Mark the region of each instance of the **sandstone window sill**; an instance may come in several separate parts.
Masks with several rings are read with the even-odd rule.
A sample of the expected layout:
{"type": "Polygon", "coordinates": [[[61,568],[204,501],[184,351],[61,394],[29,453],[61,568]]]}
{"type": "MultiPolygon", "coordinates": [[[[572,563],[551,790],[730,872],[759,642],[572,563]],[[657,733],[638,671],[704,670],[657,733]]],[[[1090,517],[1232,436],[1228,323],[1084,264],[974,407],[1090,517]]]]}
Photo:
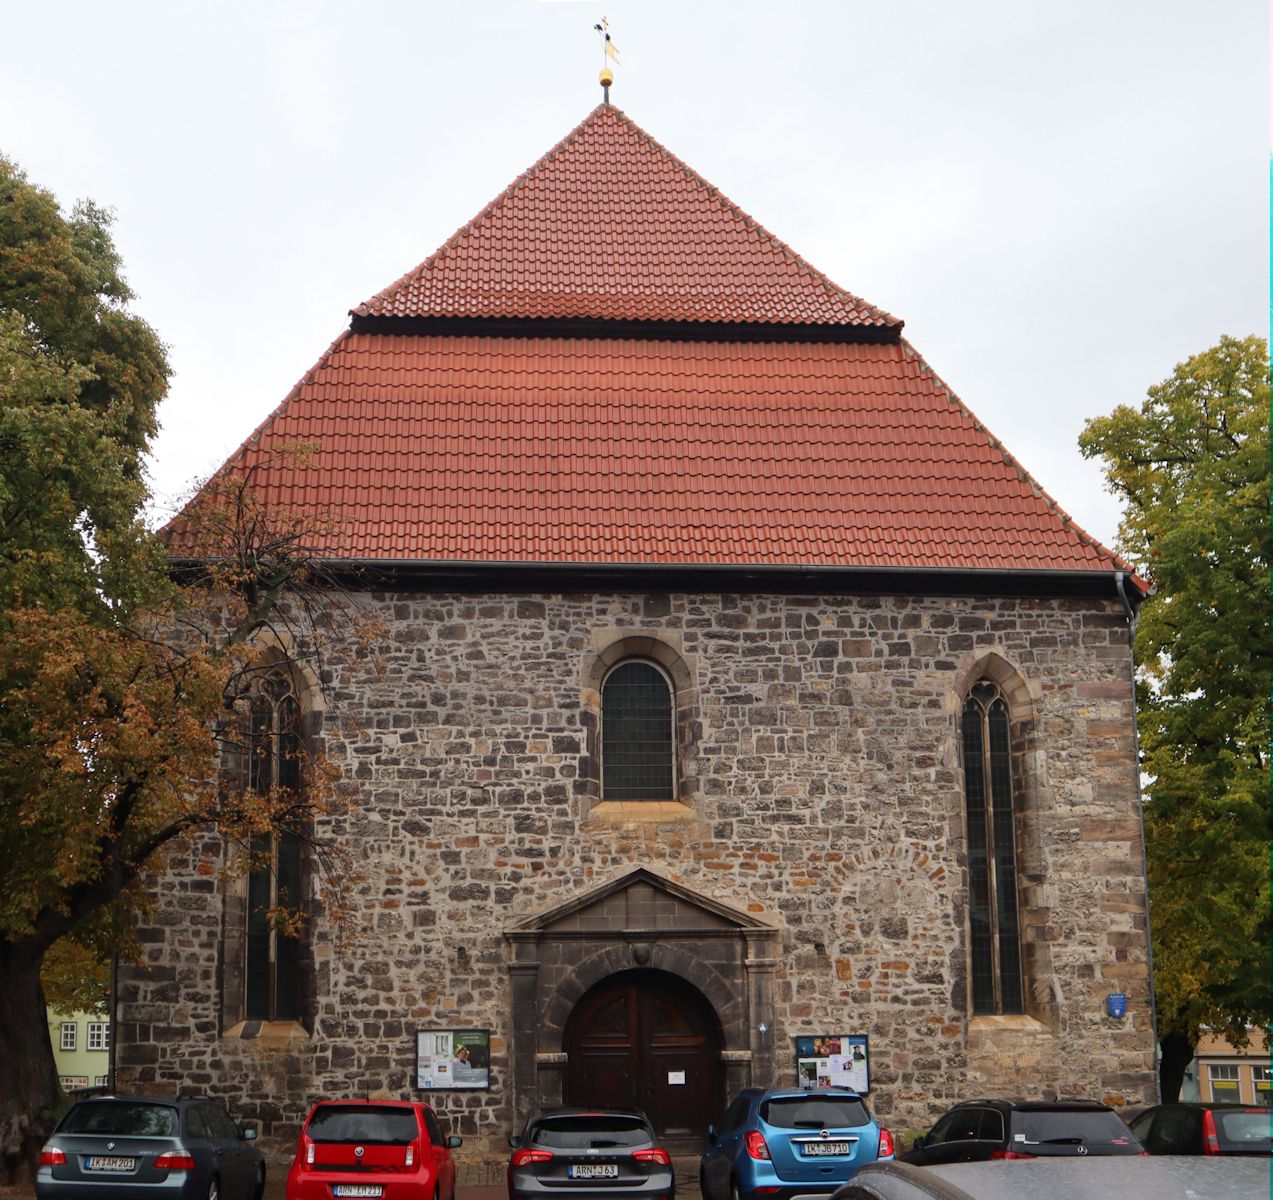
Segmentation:
{"type": "Polygon", "coordinates": [[[1050,1032],[1046,1025],[1034,1018],[1023,1014],[999,1014],[995,1015],[981,1015],[970,1018],[968,1028],[970,1034],[1018,1033],[1025,1035],[1042,1035],[1050,1032]]]}
{"type": "Polygon", "coordinates": [[[300,1023],[295,1021],[252,1021],[244,1020],[226,1029],[222,1035],[223,1039],[232,1040],[253,1041],[259,1044],[279,1046],[301,1041],[309,1041],[310,1035],[300,1023]]]}
{"type": "Polygon", "coordinates": [[[587,815],[585,824],[596,824],[615,825],[633,823],[688,823],[695,819],[694,811],[689,806],[673,801],[625,802],[601,801],[591,808],[587,815]]]}

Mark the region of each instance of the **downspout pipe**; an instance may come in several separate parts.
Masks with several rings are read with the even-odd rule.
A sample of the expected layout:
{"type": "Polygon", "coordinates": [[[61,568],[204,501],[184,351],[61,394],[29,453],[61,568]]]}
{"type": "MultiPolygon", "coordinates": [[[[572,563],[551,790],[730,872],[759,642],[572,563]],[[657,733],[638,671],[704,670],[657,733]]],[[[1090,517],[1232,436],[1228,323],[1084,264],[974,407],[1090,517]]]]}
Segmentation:
{"type": "Polygon", "coordinates": [[[1148,979],[1148,997],[1151,1022],[1155,1043],[1154,1102],[1161,1103],[1161,1080],[1158,1061],[1160,1054],[1158,1035],[1152,928],[1150,909],[1147,856],[1143,801],[1141,785],[1139,728],[1135,703],[1135,664],[1134,645],[1138,622],[1138,603],[1133,603],[1128,574],[1121,570],[1116,572],[1115,581],[1116,590],[1124,605],[1127,614],[1131,655],[1131,680],[1133,700],[1133,716],[1134,780],[1140,841],[1142,876],[1145,882],[1144,893],[1148,979]]]}

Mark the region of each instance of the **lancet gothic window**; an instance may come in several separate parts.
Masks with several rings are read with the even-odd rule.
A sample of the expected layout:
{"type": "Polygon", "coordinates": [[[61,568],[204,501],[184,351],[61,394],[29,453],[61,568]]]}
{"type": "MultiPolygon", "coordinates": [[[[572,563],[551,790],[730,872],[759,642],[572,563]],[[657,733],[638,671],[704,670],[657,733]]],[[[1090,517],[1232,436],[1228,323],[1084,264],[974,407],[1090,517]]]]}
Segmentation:
{"type": "MultiPolygon", "coordinates": [[[[247,880],[243,1013],[246,1020],[294,1020],[300,1016],[300,940],[277,927],[276,911],[301,908],[302,899],[300,840],[291,832],[256,836],[251,846],[251,865],[247,880]]],[[[261,796],[276,788],[299,793],[302,786],[301,707],[290,680],[282,674],[269,674],[254,688],[251,698],[247,745],[247,784],[261,796]]]]}
{"type": "Polygon", "coordinates": [[[1011,730],[1008,706],[997,684],[983,679],[972,686],[963,708],[962,731],[970,888],[969,907],[972,1006],[974,1014],[1024,1013],[1018,906],[1017,863],[1011,730]]]}
{"type": "Polygon", "coordinates": [[[640,660],[626,660],[615,665],[606,676],[601,691],[601,736],[602,798],[607,801],[669,801],[675,799],[673,695],[668,677],[655,664],[640,660]]]}

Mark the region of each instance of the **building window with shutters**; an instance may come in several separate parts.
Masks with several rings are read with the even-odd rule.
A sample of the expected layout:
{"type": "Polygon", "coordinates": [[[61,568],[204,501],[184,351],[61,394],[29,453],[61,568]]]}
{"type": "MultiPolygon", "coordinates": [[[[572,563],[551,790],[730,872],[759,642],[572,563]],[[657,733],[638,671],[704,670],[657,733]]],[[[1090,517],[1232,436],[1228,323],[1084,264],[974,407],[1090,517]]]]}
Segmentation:
{"type": "Polygon", "coordinates": [[[674,698],[670,679],[658,665],[644,660],[623,660],[608,671],[601,687],[601,796],[604,801],[673,801],[676,797],[674,698]]]}
{"type": "Polygon", "coordinates": [[[969,893],[968,900],[972,1012],[976,1015],[1024,1013],[1020,936],[1011,724],[1007,703],[998,685],[984,678],[972,686],[963,707],[961,735],[967,830],[969,893]]]}
{"type": "MultiPolygon", "coordinates": [[[[243,976],[243,1017],[247,1020],[277,1021],[296,1020],[300,1015],[300,979],[301,941],[280,914],[298,912],[303,906],[301,840],[292,832],[276,832],[257,836],[251,844],[247,886],[243,976]]],[[[247,785],[259,795],[302,792],[301,708],[290,679],[280,673],[267,676],[254,687],[250,702],[246,745],[247,785]]]]}

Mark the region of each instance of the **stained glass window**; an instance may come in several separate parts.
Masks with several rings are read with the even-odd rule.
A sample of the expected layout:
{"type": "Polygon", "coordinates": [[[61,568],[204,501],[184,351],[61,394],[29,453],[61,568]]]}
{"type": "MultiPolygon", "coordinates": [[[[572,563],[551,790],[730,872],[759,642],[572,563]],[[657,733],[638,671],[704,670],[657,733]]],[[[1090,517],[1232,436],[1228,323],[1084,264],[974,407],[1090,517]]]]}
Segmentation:
{"type": "Polygon", "coordinates": [[[607,675],[602,688],[602,798],[609,801],[657,801],[674,799],[673,712],[671,688],[666,676],[654,665],[640,660],[620,663],[607,675]]]}

